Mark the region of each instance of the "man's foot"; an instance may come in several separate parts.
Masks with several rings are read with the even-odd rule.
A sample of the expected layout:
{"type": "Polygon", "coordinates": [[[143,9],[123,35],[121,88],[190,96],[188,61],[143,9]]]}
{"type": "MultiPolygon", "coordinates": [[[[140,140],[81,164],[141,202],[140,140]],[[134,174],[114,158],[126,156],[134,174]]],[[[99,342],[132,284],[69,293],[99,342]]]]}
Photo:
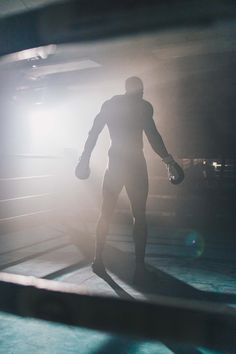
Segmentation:
{"type": "Polygon", "coordinates": [[[94,273],[99,274],[106,274],[106,269],[102,260],[99,259],[98,261],[96,258],[92,264],[92,269],[94,273]]]}
{"type": "Polygon", "coordinates": [[[136,266],[133,279],[133,283],[136,285],[141,285],[146,282],[148,281],[149,272],[145,265],[145,263],[137,263],[136,266]]]}

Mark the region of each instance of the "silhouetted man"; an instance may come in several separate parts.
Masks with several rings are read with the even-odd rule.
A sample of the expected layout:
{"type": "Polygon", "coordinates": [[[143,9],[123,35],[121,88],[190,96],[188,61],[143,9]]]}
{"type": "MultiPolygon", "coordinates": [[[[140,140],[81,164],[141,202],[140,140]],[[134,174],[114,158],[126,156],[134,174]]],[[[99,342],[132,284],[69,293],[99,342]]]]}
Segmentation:
{"type": "Polygon", "coordinates": [[[125,82],[126,93],[122,95],[116,95],[103,104],[100,112],[95,119],[92,128],[89,133],[82,155],[76,169],[76,176],[81,179],[85,179],[89,177],[90,172],[89,163],[92,151],[96,144],[99,135],[106,124],[110,133],[111,143],[109,151],[109,162],[108,167],[105,173],[103,184],[103,197],[101,213],[97,226],[96,235],[96,248],[94,261],[92,265],[93,270],[98,273],[105,272],[102,255],[106,238],[111,220],[118,197],[123,187],[126,189],[131,205],[134,222],[133,233],[133,237],[135,246],[136,266],[136,273],[140,273],[145,269],[144,264],[145,250],[147,235],[147,228],[145,212],[148,192],[148,176],[146,162],[143,152],[143,133],[144,131],[153,149],[163,160],[167,165],[174,181],[180,178],[176,163],[168,153],[161,136],[157,130],[153,118],[153,108],[151,104],[143,99],[143,82],[137,77],[130,77],[125,82]]]}

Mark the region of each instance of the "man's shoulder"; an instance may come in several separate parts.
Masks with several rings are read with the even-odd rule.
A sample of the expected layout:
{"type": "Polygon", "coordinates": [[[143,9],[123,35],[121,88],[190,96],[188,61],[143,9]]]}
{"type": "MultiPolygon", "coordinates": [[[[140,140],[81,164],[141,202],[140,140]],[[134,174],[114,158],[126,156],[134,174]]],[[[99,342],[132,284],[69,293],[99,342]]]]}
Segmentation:
{"type": "MultiPolygon", "coordinates": [[[[119,94],[121,95],[116,95],[104,102],[103,107],[104,108],[108,108],[112,106],[126,104],[128,99],[128,102],[130,102],[128,97],[124,94],[119,94]]],[[[143,107],[146,113],[151,115],[152,117],[153,111],[153,107],[151,103],[143,99],[142,99],[138,102],[141,102],[141,104],[143,107]]]]}
{"type": "Polygon", "coordinates": [[[150,109],[154,109],[153,108],[152,104],[148,101],[144,99],[142,99],[143,105],[148,108],[150,109]]]}
{"type": "Polygon", "coordinates": [[[151,103],[150,102],[143,99],[142,100],[143,106],[146,111],[152,116],[153,114],[153,107],[151,103]]]}
{"type": "Polygon", "coordinates": [[[110,104],[122,101],[125,97],[125,95],[115,95],[108,100],[105,102],[112,103],[110,104]]]}
{"type": "Polygon", "coordinates": [[[124,95],[116,95],[112,97],[104,102],[102,106],[103,108],[107,108],[118,103],[122,101],[124,95]]]}

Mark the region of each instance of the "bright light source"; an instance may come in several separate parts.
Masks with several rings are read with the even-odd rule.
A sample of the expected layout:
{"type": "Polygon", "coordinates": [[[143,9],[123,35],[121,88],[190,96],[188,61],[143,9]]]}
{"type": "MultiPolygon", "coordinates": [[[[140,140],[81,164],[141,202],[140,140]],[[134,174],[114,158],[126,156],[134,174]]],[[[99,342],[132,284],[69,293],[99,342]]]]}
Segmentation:
{"type": "Polygon", "coordinates": [[[214,168],[221,167],[221,164],[215,161],[212,163],[212,166],[214,166],[214,168]]]}
{"type": "Polygon", "coordinates": [[[83,60],[79,61],[69,62],[64,63],[49,65],[44,65],[40,67],[38,66],[36,71],[34,67],[33,73],[32,73],[34,77],[38,77],[47,75],[56,74],[60,73],[87,69],[100,67],[101,65],[91,60],[83,60]]]}
{"type": "Polygon", "coordinates": [[[31,145],[31,150],[47,154],[57,153],[65,148],[73,148],[77,149],[81,152],[87,137],[88,133],[91,128],[94,118],[99,111],[101,104],[101,100],[97,103],[93,96],[79,95],[75,103],[73,98],[71,102],[66,95],[61,105],[59,102],[52,107],[48,107],[43,104],[35,104],[33,109],[28,114],[30,127],[31,145]]]}
{"type": "Polygon", "coordinates": [[[55,110],[48,110],[41,108],[35,108],[35,110],[31,112],[29,118],[30,122],[31,140],[31,145],[33,150],[39,150],[43,152],[48,152],[55,149],[59,149],[63,147],[63,145],[65,138],[65,131],[63,125],[58,114],[55,110]]]}

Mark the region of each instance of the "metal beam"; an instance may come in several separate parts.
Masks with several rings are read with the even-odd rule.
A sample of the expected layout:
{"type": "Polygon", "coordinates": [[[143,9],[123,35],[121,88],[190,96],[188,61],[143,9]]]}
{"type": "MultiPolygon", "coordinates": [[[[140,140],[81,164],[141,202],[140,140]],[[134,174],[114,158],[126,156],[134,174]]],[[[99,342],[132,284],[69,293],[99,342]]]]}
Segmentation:
{"type": "Polygon", "coordinates": [[[58,282],[30,277],[0,273],[0,310],[21,316],[36,318],[89,328],[131,336],[143,338],[197,345],[214,349],[234,351],[236,347],[236,310],[223,305],[207,303],[182,299],[170,298],[160,296],[155,304],[141,301],[131,301],[105,297],[91,296],[86,295],[81,288],[75,285],[63,284],[58,282]]]}
{"type": "Polygon", "coordinates": [[[128,0],[111,1],[107,0],[93,1],[81,0],[79,1],[71,1],[52,5],[5,18],[0,23],[0,55],[7,54],[44,45],[71,42],[96,40],[106,38],[149,31],[167,29],[179,27],[208,25],[213,22],[217,22],[236,18],[236,3],[231,0],[220,1],[202,0],[183,1],[167,0],[128,0]]]}

